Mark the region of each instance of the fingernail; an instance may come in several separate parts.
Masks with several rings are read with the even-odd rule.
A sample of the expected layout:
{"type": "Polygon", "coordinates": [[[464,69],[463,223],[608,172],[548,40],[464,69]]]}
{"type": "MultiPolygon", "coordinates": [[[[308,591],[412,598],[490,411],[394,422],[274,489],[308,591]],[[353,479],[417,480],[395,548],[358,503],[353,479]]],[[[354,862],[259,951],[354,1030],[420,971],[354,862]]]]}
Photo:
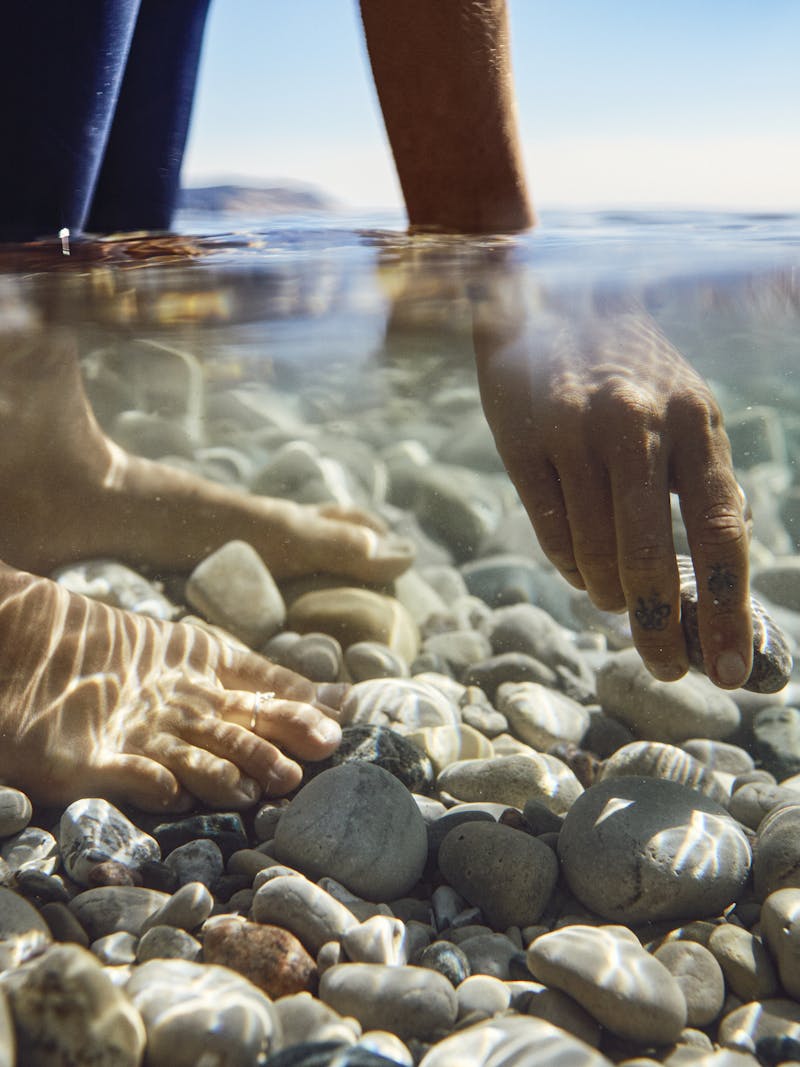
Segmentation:
{"type": "Polygon", "coordinates": [[[312,732],[315,738],[324,744],[338,744],[341,742],[342,734],[341,728],[338,723],[329,718],[325,718],[316,726],[312,732]]]}
{"type": "Polygon", "coordinates": [[[731,649],[720,654],[716,661],[715,668],[716,676],[723,685],[731,688],[742,685],[747,679],[747,672],[745,662],[740,654],[731,649]]]}

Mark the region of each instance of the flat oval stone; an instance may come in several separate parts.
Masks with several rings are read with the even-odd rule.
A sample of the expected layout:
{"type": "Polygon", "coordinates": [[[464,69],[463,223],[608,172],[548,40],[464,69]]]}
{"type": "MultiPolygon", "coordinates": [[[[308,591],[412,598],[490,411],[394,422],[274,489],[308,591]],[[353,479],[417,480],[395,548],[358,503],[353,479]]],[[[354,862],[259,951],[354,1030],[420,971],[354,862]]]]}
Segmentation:
{"type": "Polygon", "coordinates": [[[315,991],[317,983],[317,970],[315,962],[297,938],[288,931],[273,925],[253,923],[240,918],[218,917],[205,925],[203,933],[204,961],[208,963],[226,966],[247,978],[273,999],[308,990],[315,991]]]}
{"type": "Polygon", "coordinates": [[[157,925],[149,928],[138,941],[136,949],[136,959],[140,964],[153,959],[174,959],[197,960],[203,953],[203,947],[200,942],[185,931],[171,926],[157,925]]]}
{"type": "Polygon", "coordinates": [[[89,886],[89,873],[94,866],[106,860],[112,860],[135,869],[150,861],[160,861],[161,853],[158,844],[151,836],[138,829],[121,811],[103,799],[91,798],[74,802],[64,812],[59,823],[59,843],[64,865],[70,877],[80,885],[89,886]]]}
{"type": "Polygon", "coordinates": [[[438,857],[439,868],[446,879],[467,901],[480,908],[490,925],[496,930],[504,930],[510,926],[525,926],[535,924],[543,913],[555,886],[558,874],[558,863],[552,850],[530,835],[496,822],[465,822],[449,832],[439,848],[438,857]]]}
{"type": "Polygon", "coordinates": [[[563,694],[533,682],[505,683],[498,690],[496,700],[497,710],[506,717],[513,735],[532,747],[543,751],[562,741],[579,743],[589,725],[589,714],[585,707],[563,694]]]}
{"type": "Polygon", "coordinates": [[[723,805],[728,801],[728,795],[712,771],[682,749],[676,746],[658,742],[638,741],[623,746],[605,761],[600,772],[600,780],[632,776],[642,776],[673,781],[693,789],[723,805]]]}
{"type": "Polygon", "coordinates": [[[139,936],[143,923],[169,899],[167,894],[139,887],[115,886],[93,888],[78,894],[69,903],[70,909],[87,932],[92,941],[114,932],[125,931],[139,936]]]}
{"type": "Polygon", "coordinates": [[[135,1007],[141,1014],[147,1033],[147,1067],[194,1067],[211,1057],[223,1064],[257,1064],[274,1049],[279,1041],[279,1026],[274,1008],[268,997],[242,976],[226,967],[183,960],[151,960],[135,969],[125,988],[135,1007]]]}
{"type": "Polygon", "coordinates": [[[308,780],[322,771],[341,764],[356,761],[369,763],[383,768],[399,780],[410,792],[426,794],[432,790],[434,779],[433,767],[429,758],[411,736],[405,736],[388,727],[371,723],[362,723],[343,727],[341,744],[328,759],[306,764],[306,776],[308,780]]]}
{"type": "Polygon", "coordinates": [[[744,832],[719,804],[688,787],[666,780],[637,777],[604,780],[588,789],[567,814],[558,838],[558,853],[568,886],[582,904],[603,917],[633,923],[663,919],[719,915],[736,898],[748,878],[751,862],[750,846],[744,832]]]}
{"type": "Polygon", "coordinates": [[[347,670],[354,684],[370,679],[408,677],[408,663],[384,643],[372,641],[355,642],[346,650],[344,658],[347,670]]]}
{"type": "Polygon", "coordinates": [[[699,1028],[709,1025],[717,1018],[722,1010],[725,997],[725,981],[721,968],[712,953],[702,945],[689,940],[678,940],[662,944],[653,954],[654,958],[664,965],[676,980],[685,998],[687,1007],[687,1026],[699,1028]]]}
{"type": "Polygon", "coordinates": [[[370,723],[390,726],[394,723],[401,723],[410,728],[445,725],[457,725],[459,721],[458,709],[449,698],[440,691],[419,678],[409,679],[374,679],[359,683],[351,688],[342,706],[342,718],[345,723],[355,724],[370,723]]]}
{"type": "Polygon", "coordinates": [[[93,1064],[120,1067],[139,1067],[145,1047],[145,1033],[141,1018],[124,992],[115,986],[95,957],[85,949],[75,945],[55,945],[42,955],[4,976],[4,987],[12,1011],[17,1038],[17,1062],[28,1067],[59,1067],[75,1064],[93,1064]]]}
{"type": "Polygon", "coordinates": [[[608,1030],[621,1037],[650,1044],[668,1044],[676,1040],[686,1023],[686,1003],[680,987],[668,970],[644,949],[629,929],[619,926],[598,927],[571,925],[536,938],[527,950],[528,967],[535,978],[570,995],[608,1030]]]}
{"type": "Polygon", "coordinates": [[[770,955],[760,939],[755,937],[750,931],[731,923],[726,923],[713,930],[707,946],[719,963],[730,991],[742,1001],[761,1000],[777,996],[780,992],[780,984],[770,955]]]}
{"type": "Polygon", "coordinates": [[[420,878],[427,856],[427,834],[423,819],[409,792],[388,772],[372,763],[350,762],[323,772],[301,789],[291,802],[278,823],[273,849],[275,857],[313,877],[331,876],[358,895],[372,901],[386,901],[405,895],[420,878]]]}
{"type": "Polygon", "coordinates": [[[195,882],[199,882],[211,888],[224,872],[224,861],[219,848],[213,840],[198,840],[189,842],[174,849],[165,859],[166,865],[175,872],[179,886],[195,882]]]}
{"type": "MultiPolygon", "coordinates": [[[[791,653],[785,636],[760,602],[751,596],[751,613],[753,628],[753,665],[750,676],[742,688],[757,693],[774,693],[780,691],[788,682],[791,675],[793,664],[791,653]]],[[[697,611],[697,589],[692,562],[689,557],[678,556],[681,605],[681,621],[690,662],[701,671],[706,670],[699,638],[697,611]]],[[[703,736],[703,732],[698,730],[698,735],[703,736]]]]}
{"type": "Polygon", "coordinates": [[[334,636],[344,649],[357,642],[376,641],[386,645],[409,664],[416,656],[419,646],[419,631],[411,616],[397,599],[365,589],[354,587],[339,587],[305,593],[290,605],[287,621],[288,627],[300,633],[319,631],[334,636]]]}
{"type": "Polygon", "coordinates": [[[320,980],[319,997],[342,1015],[355,1017],[365,1029],[387,1030],[402,1039],[435,1040],[451,1029],[457,1018],[457,1001],[454,989],[444,976],[432,970],[416,967],[397,967],[363,963],[337,964],[325,971],[320,980]]]}
{"type": "Polygon", "coordinates": [[[0,972],[15,967],[32,956],[39,954],[51,943],[52,939],[49,927],[37,910],[24,898],[12,890],[0,887],[0,972]]]}
{"type": "Polygon", "coordinates": [[[0,786],[0,839],[16,834],[27,826],[32,816],[32,803],[25,793],[9,786],[0,786]]]}
{"type": "Polygon", "coordinates": [[[565,814],[584,790],[573,772],[561,760],[547,754],[531,752],[531,755],[508,755],[488,759],[459,761],[446,767],[437,779],[437,788],[462,801],[488,801],[505,804],[521,809],[529,799],[538,798],[557,814],[565,814]]]}
{"type": "Polygon", "coordinates": [[[496,1017],[456,1033],[437,1043],[427,1052],[420,1063],[420,1067],[486,1067],[501,1064],[505,1067],[611,1067],[611,1062],[599,1052],[563,1030],[543,1020],[514,1015],[496,1017]]]}
{"type": "Polygon", "coordinates": [[[302,876],[288,876],[282,875],[264,883],[257,889],[252,906],[253,919],[261,923],[272,923],[291,931],[314,957],[328,941],[338,941],[347,930],[359,924],[350,910],[324,890],[302,876]]]}

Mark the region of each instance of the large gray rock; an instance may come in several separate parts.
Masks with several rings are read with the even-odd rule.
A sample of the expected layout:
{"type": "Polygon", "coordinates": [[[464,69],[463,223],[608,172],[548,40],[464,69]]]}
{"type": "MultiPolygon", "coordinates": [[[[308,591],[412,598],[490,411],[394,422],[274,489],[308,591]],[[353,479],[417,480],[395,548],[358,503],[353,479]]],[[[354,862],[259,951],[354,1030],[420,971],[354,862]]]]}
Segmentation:
{"type": "Polygon", "coordinates": [[[424,821],[410,793],[391,773],[370,763],[350,762],[323,772],[306,785],[293,799],[279,821],[274,842],[274,854],[277,859],[315,878],[325,875],[335,878],[354,893],[373,901],[386,901],[405,895],[420,878],[427,856],[427,835],[424,821]]]}
{"type": "Polygon", "coordinates": [[[720,804],[687,787],[670,781],[640,777],[627,777],[603,781],[589,788],[568,812],[559,836],[558,851],[567,884],[581,903],[604,918],[632,923],[684,917],[696,918],[717,915],[736,898],[747,879],[751,863],[750,845],[743,831],[720,804]]]}

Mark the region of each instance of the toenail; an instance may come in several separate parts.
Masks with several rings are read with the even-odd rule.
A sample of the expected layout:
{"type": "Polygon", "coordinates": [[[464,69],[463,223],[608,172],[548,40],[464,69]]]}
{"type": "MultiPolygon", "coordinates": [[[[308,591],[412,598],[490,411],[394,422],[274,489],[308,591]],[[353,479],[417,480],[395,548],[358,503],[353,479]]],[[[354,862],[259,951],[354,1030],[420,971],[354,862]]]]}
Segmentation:
{"type": "Polygon", "coordinates": [[[720,654],[716,661],[715,668],[716,676],[723,685],[730,687],[741,686],[747,679],[747,675],[745,661],[739,653],[732,650],[728,650],[720,654]]]}
{"type": "Polygon", "coordinates": [[[315,738],[324,744],[336,744],[340,743],[342,736],[341,728],[338,723],[329,718],[324,718],[311,732],[315,738]]]}

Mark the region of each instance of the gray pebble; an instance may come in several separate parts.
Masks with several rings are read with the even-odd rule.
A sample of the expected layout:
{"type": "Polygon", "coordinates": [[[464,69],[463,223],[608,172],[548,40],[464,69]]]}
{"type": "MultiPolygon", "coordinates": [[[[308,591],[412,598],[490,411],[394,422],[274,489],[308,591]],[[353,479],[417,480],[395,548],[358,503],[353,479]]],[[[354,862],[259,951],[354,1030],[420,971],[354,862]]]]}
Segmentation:
{"type": "Polygon", "coordinates": [[[52,901],[41,906],[40,914],[47,924],[54,939],[59,942],[75,943],[87,948],[90,941],[86,932],[64,902],[52,901]]]}
{"type": "Polygon", "coordinates": [[[113,886],[90,889],[78,894],[70,902],[69,907],[93,941],[110,933],[125,931],[138,936],[146,919],[166,903],[168,896],[158,891],[128,886],[113,886]]]}
{"type": "Polygon", "coordinates": [[[648,741],[638,741],[623,746],[606,760],[600,773],[601,780],[637,775],[672,781],[697,791],[723,805],[728,801],[728,795],[712,771],[682,749],[670,744],[648,741]]]}
{"type": "Polygon", "coordinates": [[[191,882],[185,884],[141,925],[141,935],[156,925],[169,926],[188,931],[197,929],[210,915],[214,905],[214,899],[208,888],[201,882],[191,882]]]}
{"type": "Polygon", "coordinates": [[[465,953],[456,945],[451,942],[443,940],[437,940],[426,946],[414,958],[415,964],[421,967],[425,967],[435,970],[444,975],[451,984],[455,987],[471,974],[470,964],[465,953]]]}
{"type": "Polygon", "coordinates": [[[434,1045],[423,1057],[419,1067],[491,1067],[501,1064],[505,1067],[611,1067],[612,1062],[599,1052],[557,1027],[544,1020],[515,1015],[497,1016],[457,1033],[434,1045]]]}
{"type": "Polygon", "coordinates": [[[520,808],[530,799],[536,797],[558,814],[565,813],[584,790],[572,771],[557,757],[531,751],[529,755],[508,755],[487,759],[459,761],[445,768],[438,777],[437,788],[462,801],[489,801],[520,808]]]}
{"type": "Polygon", "coordinates": [[[32,805],[26,794],[14,788],[7,786],[0,786],[0,839],[13,835],[24,829],[30,821],[32,814],[32,805]]]}
{"type": "Polygon", "coordinates": [[[403,659],[386,645],[379,642],[364,641],[351,644],[344,653],[344,662],[352,681],[356,683],[372,679],[408,677],[410,669],[403,659]]]}
{"type": "MultiPolygon", "coordinates": [[[[504,981],[512,979],[512,965],[515,959],[520,956],[519,947],[508,937],[502,933],[488,931],[472,933],[468,937],[458,938],[458,946],[467,958],[472,975],[488,975],[504,981]]],[[[447,936],[455,939],[456,931],[452,929],[447,936]]]]}
{"type": "Polygon", "coordinates": [[[559,742],[580,742],[589,724],[589,714],[585,707],[563,694],[533,682],[504,683],[499,689],[496,696],[497,708],[508,720],[512,734],[536,750],[544,751],[559,742]]]}
{"type": "Polygon", "coordinates": [[[174,958],[178,959],[195,960],[201,956],[202,947],[199,941],[184,930],[171,926],[157,925],[151,927],[142,935],[137,944],[136,955],[137,962],[142,963],[153,959],[174,958]]]}
{"type": "Polygon", "coordinates": [[[721,1013],[725,997],[725,982],[723,973],[714,955],[702,945],[691,940],[666,942],[653,953],[655,959],[664,965],[677,982],[685,998],[687,1007],[687,1025],[691,1027],[702,1027],[711,1024],[721,1013]]]}
{"type": "Polygon", "coordinates": [[[725,923],[716,928],[710,936],[708,946],[721,968],[730,991],[744,1002],[762,1000],[779,995],[780,985],[770,954],[760,940],[747,930],[732,923],[725,923]]]}
{"type": "Polygon", "coordinates": [[[92,953],[106,966],[123,966],[135,963],[138,938],[125,931],[117,931],[93,941],[89,947],[92,953]]]}
{"type": "Polygon", "coordinates": [[[0,887],[0,970],[7,970],[44,951],[52,940],[49,927],[33,905],[10,889],[0,887]]]}
{"type": "Polygon", "coordinates": [[[317,683],[337,681],[341,676],[343,661],[342,645],[333,637],[324,633],[307,633],[297,639],[284,653],[280,661],[282,665],[317,683]]]}
{"type": "Polygon", "coordinates": [[[297,937],[312,956],[316,956],[323,944],[340,939],[347,930],[358,925],[358,920],[347,907],[336,900],[323,889],[301,876],[279,876],[261,885],[256,891],[252,906],[252,913],[255,921],[284,927],[297,937]]]}
{"type": "Polygon", "coordinates": [[[210,889],[224,872],[224,863],[221,851],[214,841],[199,839],[173,849],[165,859],[166,864],[176,875],[180,886],[195,882],[200,882],[210,889]]]}

